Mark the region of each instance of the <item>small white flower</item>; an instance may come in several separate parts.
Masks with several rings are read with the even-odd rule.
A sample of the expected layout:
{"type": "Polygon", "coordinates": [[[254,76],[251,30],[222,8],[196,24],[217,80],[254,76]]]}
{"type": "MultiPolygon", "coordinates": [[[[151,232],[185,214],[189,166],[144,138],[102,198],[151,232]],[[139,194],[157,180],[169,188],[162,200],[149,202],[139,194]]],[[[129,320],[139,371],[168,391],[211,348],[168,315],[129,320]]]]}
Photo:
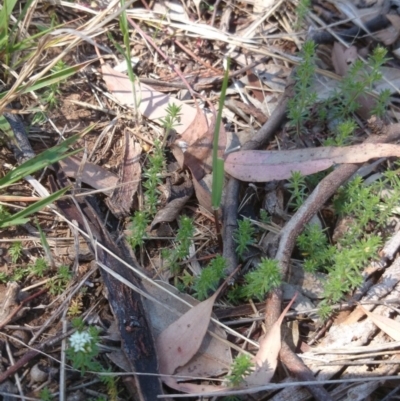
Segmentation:
{"type": "Polygon", "coordinates": [[[81,331],[83,332],[76,332],[70,336],[70,344],[72,348],[74,348],[75,352],[84,351],[85,351],[85,346],[92,341],[92,338],[90,334],[86,331],[81,331]]]}

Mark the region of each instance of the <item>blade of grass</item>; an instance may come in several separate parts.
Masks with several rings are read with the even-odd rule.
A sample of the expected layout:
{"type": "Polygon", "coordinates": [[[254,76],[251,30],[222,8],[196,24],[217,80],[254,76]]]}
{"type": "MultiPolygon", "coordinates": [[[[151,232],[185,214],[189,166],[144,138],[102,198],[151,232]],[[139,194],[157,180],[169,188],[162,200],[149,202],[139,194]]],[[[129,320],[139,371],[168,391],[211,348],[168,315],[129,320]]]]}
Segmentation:
{"type": "Polygon", "coordinates": [[[24,224],[29,221],[28,216],[39,211],[59,198],[65,194],[70,188],[68,187],[62,189],[58,191],[46,198],[34,203],[23,210],[11,216],[0,221],[0,228],[4,228],[12,226],[24,224]]]}
{"type": "Polygon", "coordinates": [[[46,150],[35,157],[25,162],[5,175],[0,181],[0,189],[6,188],[17,181],[37,171],[69,156],[71,156],[81,151],[81,149],[76,150],[66,153],[68,147],[75,143],[83,135],[79,134],[65,140],[61,143],[52,148],[46,150]]]}
{"type": "Polygon", "coordinates": [[[226,96],[226,90],[228,85],[229,75],[230,58],[227,58],[227,62],[220,96],[219,105],[215,127],[213,142],[213,149],[212,160],[213,168],[212,191],[212,206],[214,210],[218,210],[220,206],[222,195],[223,186],[224,170],[224,160],[218,157],[219,135],[222,118],[222,111],[224,104],[226,96]]]}

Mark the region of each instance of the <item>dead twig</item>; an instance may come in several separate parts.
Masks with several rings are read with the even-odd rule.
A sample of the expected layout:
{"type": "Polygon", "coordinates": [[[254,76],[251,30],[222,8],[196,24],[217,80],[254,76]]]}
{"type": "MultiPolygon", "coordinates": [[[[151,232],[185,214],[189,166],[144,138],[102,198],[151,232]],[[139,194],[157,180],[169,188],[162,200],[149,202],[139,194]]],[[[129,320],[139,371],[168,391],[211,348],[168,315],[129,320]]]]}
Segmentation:
{"type": "Polygon", "coordinates": [[[35,293],[24,300],[14,309],[11,312],[7,317],[7,318],[0,322],[0,331],[5,326],[17,315],[19,311],[21,311],[24,306],[32,300],[47,292],[49,290],[46,288],[35,293]]]}
{"type": "MultiPolygon", "coordinates": [[[[223,255],[227,262],[227,272],[231,273],[235,269],[238,264],[236,252],[236,245],[234,239],[234,233],[237,228],[237,216],[239,192],[240,182],[231,177],[226,188],[225,199],[223,214],[224,229],[223,234],[223,240],[224,246],[223,255]]],[[[285,118],[287,109],[287,104],[290,98],[293,97],[293,91],[294,81],[289,77],[289,82],[277,106],[267,121],[253,138],[245,143],[242,147],[242,150],[254,150],[259,149],[267,144],[273,137],[278,129],[282,124],[285,118]]]]}

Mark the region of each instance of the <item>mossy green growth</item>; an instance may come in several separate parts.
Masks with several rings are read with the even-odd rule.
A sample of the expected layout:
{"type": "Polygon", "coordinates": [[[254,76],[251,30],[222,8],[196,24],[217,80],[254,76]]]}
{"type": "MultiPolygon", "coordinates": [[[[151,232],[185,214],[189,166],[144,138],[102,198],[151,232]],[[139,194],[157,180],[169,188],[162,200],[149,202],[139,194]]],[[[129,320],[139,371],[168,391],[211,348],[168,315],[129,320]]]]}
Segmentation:
{"type": "Polygon", "coordinates": [[[297,132],[299,135],[305,121],[309,119],[311,111],[311,107],[317,102],[317,96],[316,92],[311,90],[316,67],[315,60],[315,43],[312,41],[306,41],[303,46],[302,52],[302,61],[296,69],[294,91],[294,96],[288,101],[288,118],[291,124],[296,127],[297,132]]]}
{"type": "Polygon", "coordinates": [[[243,382],[243,378],[251,374],[254,363],[251,362],[251,358],[249,355],[241,354],[234,359],[231,368],[231,374],[226,377],[230,386],[234,387],[239,385],[243,382]]]}
{"type": "Polygon", "coordinates": [[[254,237],[255,233],[255,229],[252,223],[249,219],[238,220],[238,228],[234,234],[234,238],[237,245],[236,250],[240,258],[243,259],[244,255],[248,250],[248,247],[255,243],[255,239],[254,237]]]}
{"type": "Polygon", "coordinates": [[[280,286],[282,281],[279,266],[277,260],[265,258],[262,258],[258,266],[254,271],[250,272],[245,275],[246,284],[243,289],[243,293],[249,298],[255,298],[261,301],[269,291],[280,286]]]}
{"type": "Polygon", "coordinates": [[[320,309],[320,315],[326,319],[331,310],[330,306],[342,300],[344,296],[362,284],[363,280],[362,271],[368,261],[376,257],[384,239],[375,233],[380,227],[386,226],[400,196],[400,182],[397,171],[389,171],[384,174],[384,179],[373,183],[369,185],[365,185],[362,178],[358,176],[340,189],[334,199],[335,211],[339,217],[345,217],[350,220],[346,230],[334,245],[329,243],[327,236],[318,226],[308,226],[298,238],[297,245],[305,258],[304,268],[309,271],[322,271],[328,273],[323,292],[324,299],[320,309]],[[390,196],[385,194],[384,189],[390,192],[390,196]],[[367,231],[367,227],[375,228],[367,231]]]}
{"type": "Polygon", "coordinates": [[[164,261],[164,265],[171,270],[172,274],[178,274],[181,269],[179,262],[189,255],[189,249],[195,229],[194,223],[192,219],[186,216],[181,216],[178,221],[179,225],[176,235],[175,240],[175,244],[173,249],[166,249],[162,251],[162,257],[164,261]]]}
{"type": "Polygon", "coordinates": [[[142,184],[144,189],[144,210],[136,211],[132,217],[131,232],[128,237],[128,241],[133,249],[139,246],[142,246],[146,237],[146,229],[157,211],[157,207],[160,193],[158,188],[162,183],[162,175],[165,165],[165,157],[162,142],[155,140],[153,152],[149,157],[147,162],[147,166],[144,170],[143,176],[145,179],[142,184]]]}
{"type": "Polygon", "coordinates": [[[195,278],[193,288],[195,292],[195,296],[200,300],[203,300],[210,296],[210,292],[216,290],[221,280],[226,276],[224,272],[226,268],[227,264],[226,259],[219,255],[211,261],[208,266],[203,269],[200,276],[195,278]]]}

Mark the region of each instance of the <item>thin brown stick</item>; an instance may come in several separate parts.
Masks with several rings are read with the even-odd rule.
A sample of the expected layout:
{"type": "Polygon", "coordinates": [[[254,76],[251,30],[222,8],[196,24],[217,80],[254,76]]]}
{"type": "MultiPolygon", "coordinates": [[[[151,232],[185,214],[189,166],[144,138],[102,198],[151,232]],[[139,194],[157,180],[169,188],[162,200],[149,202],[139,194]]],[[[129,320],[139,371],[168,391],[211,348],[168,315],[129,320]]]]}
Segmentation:
{"type": "MultiPolygon", "coordinates": [[[[320,182],[309,197],[306,200],[281,231],[280,236],[280,240],[278,250],[275,258],[279,261],[283,278],[287,276],[290,258],[295,245],[296,237],[303,231],[304,227],[341,185],[349,179],[359,168],[359,164],[344,164],[337,168],[320,182]]],[[[367,138],[363,143],[382,143],[395,141],[400,138],[400,123],[389,126],[380,127],[380,135],[373,135],[367,138]]],[[[371,119],[370,124],[374,123],[371,119]]]]}
{"type": "Polygon", "coordinates": [[[127,17],[127,19],[132,26],[132,27],[136,29],[143,38],[150,43],[153,47],[177,74],[182,80],[185,84],[190,93],[194,100],[196,100],[195,92],[187,81],[184,75],[183,74],[175,65],[170,59],[154,42],[131,18],[127,17]]]}
{"type": "MultiPolygon", "coordinates": [[[[240,182],[231,177],[226,188],[223,214],[224,228],[223,234],[224,250],[223,255],[227,262],[227,272],[232,272],[237,265],[236,245],[234,239],[234,233],[238,227],[237,220],[237,216],[240,182]]],[[[289,82],[281,99],[266,123],[261,128],[256,135],[242,146],[242,150],[254,150],[266,145],[273,137],[278,129],[282,124],[285,118],[287,109],[287,104],[290,98],[293,97],[293,80],[289,78],[289,82]]]]}
{"type": "Polygon", "coordinates": [[[1,323],[0,321],[0,330],[10,322],[13,318],[24,306],[25,305],[33,299],[47,292],[48,290],[47,288],[39,291],[30,296],[24,300],[16,307],[9,314],[1,323]]]}
{"type": "Polygon", "coordinates": [[[0,384],[2,383],[24,366],[24,365],[30,361],[35,357],[41,353],[62,341],[63,339],[68,337],[76,331],[76,329],[72,329],[65,333],[49,338],[48,340],[40,344],[36,349],[32,349],[24,354],[15,364],[11,366],[5,371],[0,373],[0,384]]]}
{"type": "MultiPolygon", "coordinates": [[[[316,380],[312,372],[303,362],[291,349],[285,341],[283,340],[281,344],[281,349],[279,355],[281,361],[298,380],[312,382],[316,380]]],[[[278,319],[280,314],[282,301],[282,289],[275,289],[269,293],[266,303],[266,311],[268,311],[265,315],[265,325],[268,332],[271,329],[273,325],[278,319]]],[[[323,386],[317,384],[313,386],[306,387],[316,400],[321,401],[333,401],[333,399],[323,386]]]]}

